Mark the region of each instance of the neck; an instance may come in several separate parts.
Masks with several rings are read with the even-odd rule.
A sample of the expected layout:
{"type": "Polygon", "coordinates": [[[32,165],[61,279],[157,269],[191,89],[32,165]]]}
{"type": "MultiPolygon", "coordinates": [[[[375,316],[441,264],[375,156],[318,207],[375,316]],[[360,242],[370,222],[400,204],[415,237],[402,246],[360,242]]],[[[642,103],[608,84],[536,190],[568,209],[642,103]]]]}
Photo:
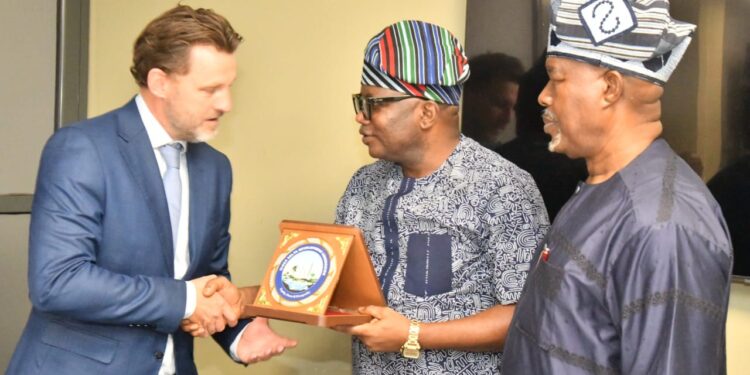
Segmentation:
{"type": "Polygon", "coordinates": [[[170,128],[169,123],[163,103],[162,99],[156,96],[147,88],[140,88],[140,94],[149,110],[152,113],[154,117],[170,136],[172,139],[177,140],[178,138],[174,131],[170,128]]]}
{"type": "Polygon", "coordinates": [[[413,160],[398,163],[401,167],[405,177],[414,178],[422,178],[430,175],[440,168],[456,148],[460,140],[458,132],[450,137],[443,137],[442,139],[425,142],[426,146],[424,150],[420,153],[421,157],[416,158],[413,160]]]}
{"type": "Polygon", "coordinates": [[[616,128],[624,131],[613,133],[604,144],[600,152],[591,157],[586,157],[586,162],[589,175],[586,182],[590,184],[598,184],[606,181],[618,172],[624,168],[637,157],[661,134],[662,128],[662,122],[658,121],[647,122],[636,125],[624,125],[616,128]]]}

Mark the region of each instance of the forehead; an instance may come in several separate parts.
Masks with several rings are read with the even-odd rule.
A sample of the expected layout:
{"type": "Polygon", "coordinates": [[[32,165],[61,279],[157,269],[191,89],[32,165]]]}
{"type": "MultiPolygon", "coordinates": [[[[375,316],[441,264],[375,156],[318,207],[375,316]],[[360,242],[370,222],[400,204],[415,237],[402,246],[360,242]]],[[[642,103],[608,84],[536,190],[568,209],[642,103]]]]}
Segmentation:
{"type": "Polygon", "coordinates": [[[190,48],[188,64],[188,70],[184,75],[205,80],[214,80],[218,81],[233,80],[236,74],[236,62],[234,54],[218,50],[216,47],[209,45],[196,45],[190,48]]]}
{"type": "Polygon", "coordinates": [[[500,84],[496,85],[495,86],[495,91],[500,94],[503,95],[513,95],[513,96],[517,95],[519,84],[515,82],[509,82],[507,81],[500,84]]]}
{"type": "Polygon", "coordinates": [[[571,68],[571,64],[572,60],[555,56],[548,56],[545,63],[546,68],[549,73],[563,73],[571,68]]]}
{"type": "Polygon", "coordinates": [[[597,76],[606,69],[602,67],[593,65],[588,63],[568,58],[555,56],[548,56],[545,65],[548,73],[551,77],[560,75],[572,78],[586,79],[597,76]]]}
{"type": "Polygon", "coordinates": [[[385,88],[375,86],[365,85],[361,85],[360,94],[366,97],[382,97],[401,96],[405,95],[397,91],[385,88]]]}

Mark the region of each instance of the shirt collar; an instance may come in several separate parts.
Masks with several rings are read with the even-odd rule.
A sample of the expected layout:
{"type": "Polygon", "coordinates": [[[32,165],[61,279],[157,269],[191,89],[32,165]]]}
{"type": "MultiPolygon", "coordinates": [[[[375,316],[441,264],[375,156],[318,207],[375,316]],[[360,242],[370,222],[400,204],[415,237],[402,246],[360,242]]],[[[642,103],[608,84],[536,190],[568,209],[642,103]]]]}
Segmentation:
{"type": "Polygon", "coordinates": [[[183,141],[174,141],[155,117],[146,104],[142,96],[138,94],[135,99],[138,111],[147,133],[152,147],[154,149],[158,149],[165,145],[177,142],[182,145],[182,152],[185,152],[187,148],[187,142],[183,141]]]}
{"type": "MultiPolygon", "coordinates": [[[[444,178],[445,177],[450,177],[456,179],[464,179],[463,171],[454,169],[454,165],[463,163],[463,149],[469,147],[468,143],[470,139],[461,134],[459,136],[459,142],[449,156],[440,167],[427,176],[415,179],[417,184],[422,185],[431,184],[444,178]]],[[[399,180],[406,177],[403,174],[403,169],[398,164],[390,162],[392,163],[391,177],[399,180]]]]}

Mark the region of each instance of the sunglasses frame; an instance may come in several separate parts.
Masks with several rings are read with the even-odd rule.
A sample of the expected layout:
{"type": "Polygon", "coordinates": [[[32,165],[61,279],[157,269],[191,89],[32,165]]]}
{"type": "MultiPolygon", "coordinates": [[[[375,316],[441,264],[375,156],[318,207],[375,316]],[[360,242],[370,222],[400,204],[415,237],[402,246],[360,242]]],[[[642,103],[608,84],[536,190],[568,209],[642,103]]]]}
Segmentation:
{"type": "Polygon", "coordinates": [[[407,99],[414,98],[422,100],[431,100],[426,98],[415,96],[409,96],[375,97],[366,97],[359,93],[352,94],[352,98],[355,114],[363,113],[363,115],[366,120],[370,120],[370,116],[372,111],[372,107],[386,103],[396,102],[407,99]]]}

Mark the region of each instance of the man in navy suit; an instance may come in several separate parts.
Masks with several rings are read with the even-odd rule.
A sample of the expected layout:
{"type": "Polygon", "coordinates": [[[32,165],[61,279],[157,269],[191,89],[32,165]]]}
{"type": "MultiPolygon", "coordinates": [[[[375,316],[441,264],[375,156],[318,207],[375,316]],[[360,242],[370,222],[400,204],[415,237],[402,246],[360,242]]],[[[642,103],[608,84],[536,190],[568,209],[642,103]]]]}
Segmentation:
{"type": "Polygon", "coordinates": [[[42,156],[32,211],[29,252],[29,288],[33,308],[7,371],[11,374],[194,374],[193,338],[178,328],[190,322],[200,325],[238,362],[249,363],[270,358],[296,342],[276,335],[262,319],[239,321],[237,301],[226,301],[221,294],[202,293],[206,282],[217,277],[229,277],[228,264],[231,170],[227,157],[204,142],[216,134],[219,118],[232,108],[230,87],[236,76],[235,50],[242,39],[224,18],[210,10],[177,6],[151,22],[135,42],[132,72],[141,92],[122,108],[62,129],[49,139],[42,156]]]}

